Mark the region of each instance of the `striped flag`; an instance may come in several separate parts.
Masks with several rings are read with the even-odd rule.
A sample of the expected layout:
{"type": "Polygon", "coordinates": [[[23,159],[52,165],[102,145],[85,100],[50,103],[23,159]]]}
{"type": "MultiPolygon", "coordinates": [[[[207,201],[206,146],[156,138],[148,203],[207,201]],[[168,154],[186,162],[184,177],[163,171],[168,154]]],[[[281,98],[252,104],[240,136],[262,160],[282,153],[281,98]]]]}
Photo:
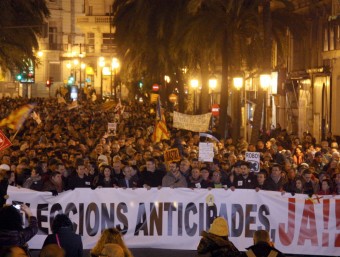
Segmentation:
{"type": "Polygon", "coordinates": [[[35,106],[35,104],[27,104],[11,112],[11,114],[7,117],[1,120],[0,123],[0,127],[6,126],[14,130],[19,130],[22,125],[27,118],[28,117],[35,106]]]}
{"type": "Polygon", "coordinates": [[[165,117],[163,111],[161,107],[160,97],[158,95],[156,110],[156,123],[154,131],[152,137],[152,139],[154,143],[158,142],[162,140],[166,140],[170,139],[170,134],[167,128],[166,123],[165,117]]]}

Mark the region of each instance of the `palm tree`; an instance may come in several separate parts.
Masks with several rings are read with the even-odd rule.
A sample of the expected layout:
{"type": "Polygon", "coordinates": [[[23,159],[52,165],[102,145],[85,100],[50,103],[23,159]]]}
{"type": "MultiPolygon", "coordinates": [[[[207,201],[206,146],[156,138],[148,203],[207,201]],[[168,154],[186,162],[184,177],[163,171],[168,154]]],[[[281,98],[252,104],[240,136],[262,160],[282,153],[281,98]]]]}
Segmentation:
{"type": "Polygon", "coordinates": [[[196,19],[200,19],[200,26],[195,27],[193,26],[192,30],[197,30],[197,33],[207,33],[210,40],[210,50],[215,56],[214,63],[221,63],[222,69],[222,76],[221,91],[219,132],[222,137],[225,137],[227,125],[229,88],[230,75],[236,71],[240,71],[243,66],[247,64],[245,57],[247,52],[248,45],[248,41],[258,35],[259,29],[259,24],[257,8],[258,6],[258,1],[250,0],[238,0],[240,1],[224,0],[213,1],[205,0],[192,0],[190,4],[191,11],[196,15],[196,19]]]}
{"type": "Polygon", "coordinates": [[[10,70],[12,73],[15,70],[27,71],[28,67],[30,64],[30,60],[36,64],[36,60],[35,53],[39,47],[37,39],[41,32],[42,27],[46,19],[49,15],[49,11],[44,0],[18,0],[14,1],[8,0],[2,0],[0,3],[0,33],[1,37],[0,42],[0,68],[3,70],[10,70]]]}
{"type": "MultiPolygon", "coordinates": [[[[284,44],[287,30],[289,30],[295,38],[302,39],[306,26],[304,18],[300,14],[294,13],[294,6],[292,2],[287,0],[262,0],[262,4],[263,32],[262,42],[263,48],[261,49],[272,49],[273,40],[277,46],[279,59],[283,60],[286,53],[284,44]],[[276,8],[271,8],[271,4],[276,8]]],[[[259,137],[263,110],[266,92],[260,92],[258,96],[257,103],[255,108],[254,119],[250,143],[255,144],[259,137]]],[[[263,58],[264,62],[262,68],[266,71],[273,69],[271,62],[271,51],[267,51],[263,58]]],[[[265,126],[263,128],[263,133],[267,132],[265,126]]],[[[278,66],[286,64],[284,63],[279,63],[278,66]]]]}
{"type": "MultiPolygon", "coordinates": [[[[113,26],[115,26],[115,40],[118,50],[118,54],[122,60],[122,71],[123,75],[126,80],[138,80],[142,78],[150,84],[157,82],[163,84],[164,80],[164,75],[167,74],[171,77],[172,81],[183,81],[181,68],[185,67],[183,55],[175,55],[173,51],[173,38],[180,28],[178,23],[186,18],[184,13],[186,1],[176,0],[159,1],[155,0],[135,1],[116,0],[113,5],[113,26]]],[[[183,83],[178,83],[180,94],[184,95],[183,83]]],[[[179,98],[181,102],[180,105],[183,106],[183,98],[179,98]]]]}

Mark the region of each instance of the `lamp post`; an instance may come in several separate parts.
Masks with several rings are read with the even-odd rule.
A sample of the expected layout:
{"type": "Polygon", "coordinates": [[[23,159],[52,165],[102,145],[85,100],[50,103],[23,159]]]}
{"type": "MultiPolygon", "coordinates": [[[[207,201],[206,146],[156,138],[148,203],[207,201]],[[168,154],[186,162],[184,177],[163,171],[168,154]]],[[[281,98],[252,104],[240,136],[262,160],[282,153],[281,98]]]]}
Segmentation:
{"type": "Polygon", "coordinates": [[[98,63],[101,68],[101,76],[100,85],[101,99],[103,99],[103,69],[105,65],[105,59],[104,57],[100,57],[99,59],[99,63],[98,63]]]}
{"type": "Polygon", "coordinates": [[[267,102],[266,104],[267,98],[267,90],[271,84],[271,74],[267,73],[264,73],[260,75],[260,85],[263,91],[263,111],[264,109],[263,118],[263,126],[262,128],[264,134],[266,132],[267,124],[267,102]]]}
{"type": "Polygon", "coordinates": [[[196,113],[196,91],[198,87],[198,80],[196,79],[192,79],[190,82],[190,84],[192,88],[194,91],[194,102],[193,111],[195,115],[196,113]]]}
{"type": "Polygon", "coordinates": [[[210,79],[209,80],[209,87],[211,90],[211,101],[210,105],[212,106],[214,103],[214,90],[216,89],[217,85],[217,80],[216,78],[212,78],[210,79]]]}
{"type": "MultiPolygon", "coordinates": [[[[113,58],[111,64],[111,68],[114,73],[114,97],[116,101],[117,99],[117,70],[120,66],[119,62],[117,58],[113,58]]],[[[112,94],[112,85],[111,86],[111,96],[112,94]]],[[[112,73],[111,71],[111,75],[112,77],[112,73]]],[[[112,79],[111,82],[112,83],[112,79]]]]}

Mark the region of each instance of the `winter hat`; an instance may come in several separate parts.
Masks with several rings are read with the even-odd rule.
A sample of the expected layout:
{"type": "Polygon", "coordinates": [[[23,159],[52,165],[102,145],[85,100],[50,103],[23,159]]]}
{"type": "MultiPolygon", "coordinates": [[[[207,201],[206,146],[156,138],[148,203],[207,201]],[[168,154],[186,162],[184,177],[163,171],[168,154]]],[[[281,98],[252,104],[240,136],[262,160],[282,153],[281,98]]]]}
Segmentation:
{"type": "Polygon", "coordinates": [[[227,222],[224,218],[220,217],[217,217],[213,222],[211,225],[209,232],[210,233],[219,236],[228,236],[228,226],[227,222]]]}

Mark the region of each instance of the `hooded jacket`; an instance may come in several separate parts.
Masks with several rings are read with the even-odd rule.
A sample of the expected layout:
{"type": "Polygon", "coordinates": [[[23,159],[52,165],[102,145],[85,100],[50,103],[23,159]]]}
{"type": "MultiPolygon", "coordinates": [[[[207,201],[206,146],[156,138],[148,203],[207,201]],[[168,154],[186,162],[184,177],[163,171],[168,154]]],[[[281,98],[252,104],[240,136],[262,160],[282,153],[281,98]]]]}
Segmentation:
{"type": "Polygon", "coordinates": [[[197,248],[197,252],[200,254],[212,253],[211,254],[212,257],[225,257],[223,256],[235,257],[240,256],[240,252],[238,250],[231,241],[229,241],[228,237],[224,237],[215,235],[214,234],[203,231],[201,240],[197,248]]]}

